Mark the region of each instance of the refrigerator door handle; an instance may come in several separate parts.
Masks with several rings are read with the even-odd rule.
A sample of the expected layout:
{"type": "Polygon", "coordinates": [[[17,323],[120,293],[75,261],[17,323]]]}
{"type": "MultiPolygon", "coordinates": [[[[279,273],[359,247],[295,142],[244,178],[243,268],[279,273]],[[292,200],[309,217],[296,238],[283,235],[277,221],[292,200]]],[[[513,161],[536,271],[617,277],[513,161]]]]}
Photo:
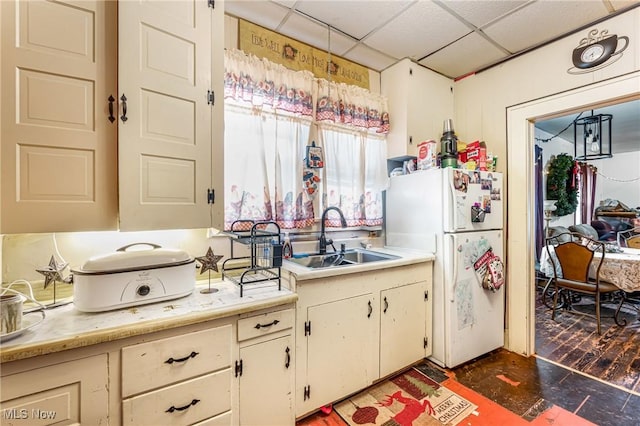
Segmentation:
{"type": "Polygon", "coordinates": [[[457,230],[457,207],[454,184],[453,180],[450,176],[448,179],[449,195],[449,202],[448,204],[450,207],[448,214],[448,220],[450,221],[450,225],[453,231],[457,230]]]}
{"type": "Polygon", "coordinates": [[[452,284],[451,298],[450,302],[453,303],[455,302],[455,290],[457,285],[458,269],[458,253],[457,249],[455,245],[456,239],[455,235],[449,234],[447,235],[451,240],[451,256],[453,260],[453,270],[452,279],[451,286],[452,284]]]}

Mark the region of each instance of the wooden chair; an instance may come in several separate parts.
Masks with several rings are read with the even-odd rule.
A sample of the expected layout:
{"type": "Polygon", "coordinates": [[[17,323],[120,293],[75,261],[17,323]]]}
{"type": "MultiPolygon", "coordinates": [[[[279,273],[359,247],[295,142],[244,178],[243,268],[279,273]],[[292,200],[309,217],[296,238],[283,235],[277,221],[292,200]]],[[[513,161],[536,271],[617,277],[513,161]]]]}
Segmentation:
{"type": "Polygon", "coordinates": [[[618,232],[617,237],[617,242],[620,247],[640,248],[640,226],[618,232]]]}
{"type": "MultiPolygon", "coordinates": [[[[588,316],[595,317],[597,325],[597,332],[601,335],[600,303],[602,294],[610,294],[621,290],[611,283],[600,280],[600,269],[605,257],[605,248],[604,243],[586,237],[577,233],[566,233],[547,238],[547,250],[549,258],[553,266],[553,285],[555,289],[552,312],[552,319],[555,319],[559,292],[563,289],[582,294],[590,295],[595,298],[595,316],[572,310],[570,306],[565,310],[572,313],[577,313],[588,316]],[[596,251],[600,252],[598,256],[593,256],[596,251]]],[[[621,298],[620,302],[614,316],[617,325],[626,325],[626,321],[620,322],[617,318],[625,298],[621,298]]]]}

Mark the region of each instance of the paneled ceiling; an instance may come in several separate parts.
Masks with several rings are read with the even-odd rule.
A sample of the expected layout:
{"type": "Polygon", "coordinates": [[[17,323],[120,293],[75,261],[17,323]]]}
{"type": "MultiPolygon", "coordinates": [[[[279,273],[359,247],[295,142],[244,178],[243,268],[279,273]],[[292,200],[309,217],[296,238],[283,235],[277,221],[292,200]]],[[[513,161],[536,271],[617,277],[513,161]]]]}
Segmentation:
{"type": "MultiPolygon", "coordinates": [[[[443,75],[453,79],[485,69],[568,34],[585,28],[612,15],[640,6],[639,0],[392,0],[225,0],[225,13],[246,20],[318,48],[323,49],[379,72],[407,57],[443,75]]],[[[613,112],[614,153],[640,150],[640,101],[624,103],[601,112],[613,112]]],[[[575,118],[576,114],[539,123],[536,125],[551,134],[557,133],[575,118]]],[[[568,140],[573,141],[573,128],[561,135],[568,140]]]]}
{"type": "Polygon", "coordinates": [[[451,78],[456,78],[501,62],[517,54],[548,42],[626,9],[639,5],[640,0],[458,0],[452,1],[428,0],[225,0],[225,12],[345,58],[377,71],[381,71],[401,59],[408,57],[433,70],[451,78]]]}

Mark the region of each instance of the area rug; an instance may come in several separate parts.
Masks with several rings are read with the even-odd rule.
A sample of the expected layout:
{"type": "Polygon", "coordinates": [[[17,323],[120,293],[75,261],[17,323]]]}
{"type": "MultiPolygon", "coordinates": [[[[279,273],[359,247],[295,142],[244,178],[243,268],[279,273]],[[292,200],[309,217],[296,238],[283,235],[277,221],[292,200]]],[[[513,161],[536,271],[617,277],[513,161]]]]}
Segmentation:
{"type": "Polygon", "coordinates": [[[421,426],[456,425],[464,419],[478,407],[465,399],[413,368],[406,372],[373,386],[362,392],[334,406],[337,413],[351,426],[368,424],[384,426],[421,426]]]}

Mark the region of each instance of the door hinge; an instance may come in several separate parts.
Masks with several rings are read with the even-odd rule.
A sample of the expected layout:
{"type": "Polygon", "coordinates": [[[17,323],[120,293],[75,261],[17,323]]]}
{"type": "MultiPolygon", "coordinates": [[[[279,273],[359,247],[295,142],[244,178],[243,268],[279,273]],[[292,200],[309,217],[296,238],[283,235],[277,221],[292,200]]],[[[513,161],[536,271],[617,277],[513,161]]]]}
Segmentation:
{"type": "Polygon", "coordinates": [[[243,362],[240,358],[240,360],[235,362],[235,377],[241,376],[242,375],[243,367],[243,362]]]}
{"type": "Polygon", "coordinates": [[[308,321],[304,323],[304,335],[307,336],[311,334],[311,323],[312,322],[308,321]]]}
{"type": "Polygon", "coordinates": [[[428,337],[425,337],[423,340],[424,349],[425,348],[429,347],[428,346],[428,337]]]}
{"type": "Polygon", "coordinates": [[[208,188],[207,191],[207,204],[214,204],[215,202],[215,193],[213,189],[208,188]]]}
{"type": "Polygon", "coordinates": [[[304,387],[303,394],[303,400],[311,399],[310,398],[310,385],[308,385],[304,387]]]}
{"type": "Polygon", "coordinates": [[[215,0],[208,0],[208,7],[213,8],[211,9],[215,9],[215,0]]]}
{"type": "Polygon", "coordinates": [[[429,300],[429,293],[427,289],[424,293],[424,300],[427,301],[429,300]]]}
{"type": "Polygon", "coordinates": [[[213,105],[215,100],[214,92],[212,90],[208,90],[207,93],[207,102],[209,105],[213,105]]]}

